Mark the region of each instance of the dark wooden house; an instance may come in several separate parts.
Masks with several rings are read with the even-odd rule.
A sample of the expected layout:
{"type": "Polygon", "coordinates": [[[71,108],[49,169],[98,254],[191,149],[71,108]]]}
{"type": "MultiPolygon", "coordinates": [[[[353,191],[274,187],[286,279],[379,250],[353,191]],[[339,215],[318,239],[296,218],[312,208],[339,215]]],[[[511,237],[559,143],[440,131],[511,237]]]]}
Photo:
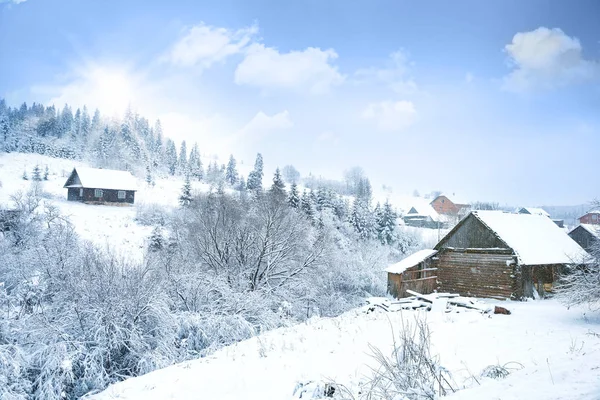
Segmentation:
{"type": "Polygon", "coordinates": [[[587,251],[591,252],[594,245],[600,241],[600,225],[581,224],[569,232],[569,236],[583,248],[587,251]]]}
{"type": "Polygon", "coordinates": [[[439,291],[458,293],[465,296],[520,299],[526,297],[535,297],[536,291],[540,296],[551,290],[557,276],[566,265],[570,265],[584,263],[588,256],[586,252],[548,217],[539,215],[507,213],[499,211],[473,211],[460,221],[435,247],[437,251],[435,263],[438,287],[439,291]]]}
{"type": "Polygon", "coordinates": [[[133,204],[135,200],[136,184],[135,179],[129,172],[125,171],[80,167],[74,168],[64,186],[68,189],[67,198],[70,201],[77,201],[92,204],[133,204]]]}
{"type": "Polygon", "coordinates": [[[410,296],[407,292],[408,289],[425,294],[430,293],[437,289],[437,278],[436,274],[437,268],[434,267],[434,257],[437,251],[430,249],[425,249],[417,252],[409,256],[398,263],[390,265],[386,270],[388,274],[388,283],[387,292],[396,298],[400,298],[410,296]]]}

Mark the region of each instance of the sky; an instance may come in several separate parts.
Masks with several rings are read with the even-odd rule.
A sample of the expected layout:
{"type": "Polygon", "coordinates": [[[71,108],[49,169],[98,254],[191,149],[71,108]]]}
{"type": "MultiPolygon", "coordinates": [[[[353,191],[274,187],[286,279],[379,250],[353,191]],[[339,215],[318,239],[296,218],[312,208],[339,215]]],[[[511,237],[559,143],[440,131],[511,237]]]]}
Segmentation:
{"type": "Polygon", "coordinates": [[[178,141],[198,142],[202,152],[226,156],[232,153],[245,164],[252,164],[257,152],[262,152],[267,170],[292,163],[302,174],[339,179],[348,168],[361,165],[377,190],[385,183],[396,195],[439,190],[466,199],[527,206],[581,204],[599,197],[600,95],[600,3],[594,0],[466,1],[351,1],[331,0],[267,1],[263,0],[183,1],[0,0],[0,95],[13,107],[28,102],[96,108],[109,115],[120,115],[129,105],[149,119],[160,119],[167,135],[178,141]]]}

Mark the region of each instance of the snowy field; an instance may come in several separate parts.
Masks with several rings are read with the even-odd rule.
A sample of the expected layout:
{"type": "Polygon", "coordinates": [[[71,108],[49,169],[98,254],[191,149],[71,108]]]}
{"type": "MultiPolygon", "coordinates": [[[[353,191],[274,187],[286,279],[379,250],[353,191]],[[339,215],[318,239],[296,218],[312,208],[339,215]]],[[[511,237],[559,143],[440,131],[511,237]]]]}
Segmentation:
{"type": "MultiPolygon", "coordinates": [[[[25,169],[31,180],[31,174],[35,165],[39,165],[43,173],[47,165],[49,170],[48,181],[43,181],[44,201],[59,208],[60,212],[69,218],[81,238],[104,248],[109,248],[119,256],[133,260],[140,260],[144,252],[146,241],[153,228],[136,223],[137,209],[155,204],[168,207],[176,207],[183,182],[179,179],[157,179],[154,187],[149,187],[143,179],[137,179],[137,190],[134,206],[113,206],[91,205],[66,201],[67,192],[63,185],[74,167],[87,165],[81,162],[56,158],[34,154],[10,153],[0,153],[0,206],[11,207],[11,196],[19,191],[24,192],[28,191],[32,181],[22,179],[25,169]]],[[[207,185],[194,182],[193,190],[207,190],[207,185]]]]}
{"type": "Polygon", "coordinates": [[[118,399],[140,400],[189,399],[252,400],[293,399],[293,392],[298,382],[319,381],[336,382],[355,390],[370,374],[374,363],[369,346],[375,346],[387,354],[392,350],[392,328],[396,333],[402,328],[402,319],[409,323],[419,316],[426,318],[432,333],[433,354],[439,354],[442,366],[450,370],[458,388],[464,388],[446,398],[455,400],[496,399],[501,400],[534,399],[555,400],[561,399],[596,400],[600,398],[600,315],[586,314],[580,309],[568,310],[554,300],[522,302],[501,302],[514,313],[510,315],[483,315],[476,312],[447,313],[415,311],[396,313],[377,312],[366,314],[362,308],[331,319],[314,319],[290,328],[281,328],[225,348],[206,358],[180,364],[116,384],[92,398],[99,400],[118,399]],[[507,364],[517,368],[507,378],[499,380],[479,377],[486,366],[507,364]]]}

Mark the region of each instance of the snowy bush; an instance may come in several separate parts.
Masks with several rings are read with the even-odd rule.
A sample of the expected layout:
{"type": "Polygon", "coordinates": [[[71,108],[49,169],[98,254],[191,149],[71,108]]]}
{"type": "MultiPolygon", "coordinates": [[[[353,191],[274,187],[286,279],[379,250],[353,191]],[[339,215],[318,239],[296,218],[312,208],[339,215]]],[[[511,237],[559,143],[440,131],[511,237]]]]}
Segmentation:
{"type": "Polygon", "coordinates": [[[431,354],[430,332],[426,321],[417,317],[412,325],[408,323],[403,325],[398,338],[394,343],[394,349],[391,356],[385,355],[380,349],[372,348],[372,355],[378,365],[373,371],[372,377],[363,387],[361,398],[372,400],[395,400],[399,399],[414,400],[434,399],[454,391],[448,371],[441,366],[437,357],[431,354]]]}
{"type": "Polygon", "coordinates": [[[136,206],[136,215],[135,220],[140,224],[146,226],[155,226],[157,225],[161,226],[165,225],[166,217],[168,213],[167,209],[163,206],[155,203],[137,203],[136,206]]]}

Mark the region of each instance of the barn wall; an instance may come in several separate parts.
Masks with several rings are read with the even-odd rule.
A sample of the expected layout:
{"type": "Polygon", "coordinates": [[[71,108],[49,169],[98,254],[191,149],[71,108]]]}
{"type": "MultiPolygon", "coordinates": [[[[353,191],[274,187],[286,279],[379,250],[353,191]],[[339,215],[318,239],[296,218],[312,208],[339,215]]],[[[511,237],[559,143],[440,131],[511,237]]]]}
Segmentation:
{"type": "Polygon", "coordinates": [[[435,248],[439,250],[439,249],[447,247],[460,248],[507,248],[507,246],[490,230],[478,219],[471,214],[468,216],[457,226],[455,231],[451,233],[449,237],[443,239],[435,248]]]}
{"type": "Polygon", "coordinates": [[[523,294],[517,269],[514,264],[514,257],[511,250],[493,250],[487,249],[478,251],[472,250],[455,250],[445,249],[439,253],[436,261],[439,291],[444,292],[458,293],[464,296],[469,296],[495,298],[503,299],[508,298],[520,298],[523,294]]]}
{"type": "Polygon", "coordinates": [[[596,239],[590,232],[583,227],[579,226],[569,233],[569,236],[583,248],[589,252],[593,244],[595,243],[596,239]]]}
{"type": "Polygon", "coordinates": [[[585,224],[600,224],[600,214],[589,213],[579,218],[579,222],[585,224]]]}

